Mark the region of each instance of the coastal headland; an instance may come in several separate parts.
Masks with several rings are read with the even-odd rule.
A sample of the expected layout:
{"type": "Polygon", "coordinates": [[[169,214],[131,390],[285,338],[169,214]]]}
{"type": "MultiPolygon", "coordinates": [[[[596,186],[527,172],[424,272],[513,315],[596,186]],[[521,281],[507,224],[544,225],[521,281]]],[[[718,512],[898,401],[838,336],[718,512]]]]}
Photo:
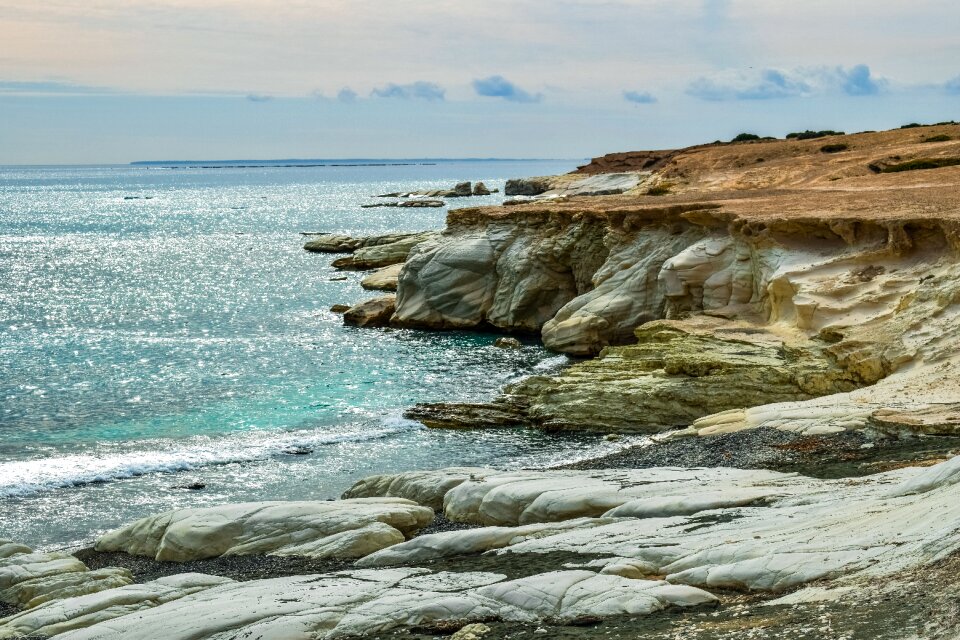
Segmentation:
{"type": "MultiPolygon", "coordinates": [[[[960,207],[960,124],[946,123],[848,135],[809,132],[783,140],[751,139],[670,150],[610,154],[565,175],[508,180],[504,205],[451,209],[444,230],[371,237],[311,234],[306,250],[338,254],[337,269],[369,272],[363,287],[392,292],[346,309],[343,322],[376,330],[492,330],[538,340],[571,360],[561,371],[514,381],[488,403],[432,403],[410,407],[406,415],[434,428],[530,428],[649,435],[643,444],[564,468],[510,471],[479,467],[420,470],[365,478],[335,501],[226,504],[154,514],[109,533],[83,552],[37,552],[12,540],[0,542],[0,638],[124,639],[343,638],[720,638],[954,638],[960,630],[960,499],[960,207]]],[[[398,192],[389,196],[414,201],[437,194],[398,192]]]]}

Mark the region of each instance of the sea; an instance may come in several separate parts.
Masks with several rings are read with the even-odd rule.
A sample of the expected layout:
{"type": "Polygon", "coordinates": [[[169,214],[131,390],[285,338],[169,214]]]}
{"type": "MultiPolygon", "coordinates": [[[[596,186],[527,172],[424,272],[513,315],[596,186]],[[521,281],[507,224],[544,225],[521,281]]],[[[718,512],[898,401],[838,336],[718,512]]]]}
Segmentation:
{"type": "MultiPolygon", "coordinates": [[[[104,532],[144,516],[172,509],[259,500],[323,500],[337,497],[358,478],[374,474],[452,466],[540,468],[602,453],[620,445],[589,434],[550,435],[529,429],[434,431],[401,416],[405,408],[422,401],[487,401],[508,381],[565,367],[569,359],[546,350],[530,337],[519,350],[495,348],[493,334],[346,328],[330,306],[372,297],[358,285],[364,273],[336,272],[329,264],[336,256],[304,252],[305,232],[333,232],[357,235],[442,229],[447,209],[359,208],[377,193],[448,187],[461,180],[479,180],[502,191],[506,178],[563,173],[576,167],[577,161],[418,160],[414,161],[299,161],[0,168],[0,536],[47,550],[83,547],[104,532]]],[[[502,202],[502,194],[449,201],[450,208],[502,202]]]]}

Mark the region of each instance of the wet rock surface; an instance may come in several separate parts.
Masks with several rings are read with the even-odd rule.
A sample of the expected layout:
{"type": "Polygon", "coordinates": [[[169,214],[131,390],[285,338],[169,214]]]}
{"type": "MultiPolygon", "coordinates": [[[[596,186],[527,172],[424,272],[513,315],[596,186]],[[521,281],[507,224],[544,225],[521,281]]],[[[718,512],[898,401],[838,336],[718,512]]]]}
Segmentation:
{"type": "Polygon", "coordinates": [[[365,327],[388,327],[395,311],[396,298],[392,295],[388,295],[361,302],[351,307],[343,313],[343,323],[350,326],[365,327]]]}

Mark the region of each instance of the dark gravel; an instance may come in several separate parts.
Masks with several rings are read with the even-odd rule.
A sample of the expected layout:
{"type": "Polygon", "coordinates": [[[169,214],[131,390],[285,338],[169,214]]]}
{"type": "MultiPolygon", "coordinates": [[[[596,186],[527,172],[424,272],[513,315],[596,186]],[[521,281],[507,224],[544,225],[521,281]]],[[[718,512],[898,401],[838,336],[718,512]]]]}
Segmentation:
{"type": "Polygon", "coordinates": [[[87,564],[91,570],[110,566],[127,568],[132,572],[137,582],[144,582],[175,574],[194,572],[227,577],[238,581],[242,581],[296,575],[305,575],[343,570],[353,565],[351,560],[317,560],[299,557],[257,556],[227,556],[181,563],[173,562],[159,562],[150,558],[115,552],[98,552],[90,548],[79,551],[73,555],[87,564]]]}
{"type": "Polygon", "coordinates": [[[0,619],[7,617],[16,613],[20,611],[19,608],[11,604],[0,602],[0,619]]]}
{"type": "Polygon", "coordinates": [[[939,461],[960,449],[960,437],[931,436],[897,439],[887,438],[873,440],[859,430],[819,436],[805,436],[769,428],[760,428],[715,436],[683,438],[653,445],[633,447],[607,456],[578,462],[560,468],[588,470],[610,468],[644,468],[660,466],[754,468],[798,473],[819,478],[856,477],[876,473],[912,463],[923,463],[939,461]]]}

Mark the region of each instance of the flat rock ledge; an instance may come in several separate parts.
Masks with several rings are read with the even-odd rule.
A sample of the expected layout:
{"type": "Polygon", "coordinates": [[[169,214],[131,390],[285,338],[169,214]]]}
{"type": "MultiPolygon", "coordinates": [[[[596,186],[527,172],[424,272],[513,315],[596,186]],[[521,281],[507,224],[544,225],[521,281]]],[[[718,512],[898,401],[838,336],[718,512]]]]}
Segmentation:
{"type": "Polygon", "coordinates": [[[378,290],[395,292],[397,290],[400,273],[403,267],[403,263],[393,265],[376,270],[365,277],[361,281],[361,287],[368,290],[378,290]]]}
{"type": "Polygon", "coordinates": [[[339,270],[359,271],[377,269],[405,262],[412,249],[419,244],[432,240],[439,236],[439,232],[424,232],[422,233],[406,235],[392,242],[382,243],[359,247],[352,254],[333,261],[332,265],[339,270]]]}

